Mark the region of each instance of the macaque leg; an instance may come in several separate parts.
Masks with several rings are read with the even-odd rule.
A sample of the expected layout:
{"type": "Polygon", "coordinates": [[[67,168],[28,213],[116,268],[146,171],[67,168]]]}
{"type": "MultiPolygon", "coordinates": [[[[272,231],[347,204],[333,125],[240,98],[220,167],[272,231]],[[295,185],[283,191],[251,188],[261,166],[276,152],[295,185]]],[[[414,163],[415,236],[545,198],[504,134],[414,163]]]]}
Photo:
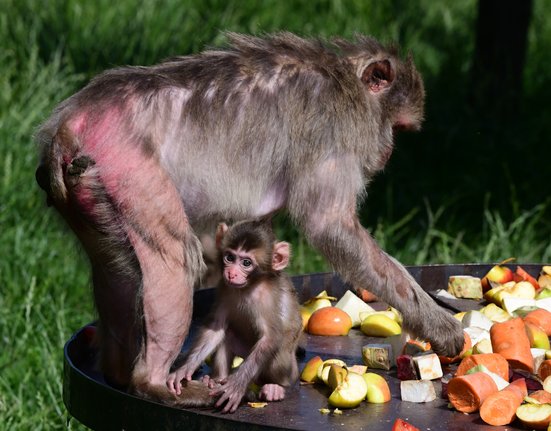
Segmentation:
{"type": "Polygon", "coordinates": [[[229,376],[226,383],[219,388],[210,393],[214,396],[220,396],[214,407],[220,408],[223,405],[222,413],[235,412],[246,392],[249,383],[254,380],[272,357],[274,350],[274,344],[282,340],[271,340],[266,337],[261,337],[254,346],[249,354],[237,370],[237,371],[229,376]]]}
{"type": "MultiPolygon", "coordinates": [[[[224,337],[224,331],[222,327],[205,327],[201,329],[191,349],[185,358],[185,362],[179,367],[169,374],[167,381],[167,385],[170,391],[178,395],[181,393],[183,380],[189,381],[201,364],[222,342],[224,337]]],[[[203,381],[211,387],[210,377],[208,378],[203,378],[203,381]]],[[[215,326],[217,322],[212,323],[215,326]]]]}
{"type": "Polygon", "coordinates": [[[231,338],[226,336],[226,339],[219,347],[214,354],[212,364],[212,377],[215,381],[220,382],[225,380],[229,376],[231,368],[233,361],[233,354],[228,345],[228,338],[231,338]]]}
{"type": "Polygon", "coordinates": [[[285,399],[286,388],[288,387],[298,379],[299,373],[297,361],[295,355],[296,348],[291,351],[283,350],[279,352],[270,363],[266,365],[267,368],[260,374],[258,381],[262,386],[259,395],[259,399],[267,401],[277,401],[285,399]]]}
{"type": "Polygon", "coordinates": [[[178,192],[156,159],[147,155],[139,146],[129,142],[115,130],[116,110],[96,124],[96,133],[89,133],[77,140],[71,130],[61,128],[54,140],[50,173],[37,172],[37,178],[49,175],[50,181],[43,182],[54,204],[66,218],[81,240],[90,258],[93,270],[94,293],[101,323],[100,346],[104,373],[121,385],[128,385],[136,393],[173,403],[178,401],[167,391],[166,382],[170,367],[177,355],[188,332],[192,311],[193,284],[202,269],[201,248],[198,240],[191,230],[178,192]],[[47,187],[53,177],[57,181],[50,191],[47,187]],[[138,347],[127,348],[134,343],[138,347]],[[119,145],[108,145],[116,141],[119,145]]]}
{"type": "Polygon", "coordinates": [[[139,203],[134,203],[132,215],[137,226],[130,228],[128,233],[139,261],[142,274],[142,290],[141,294],[144,330],[142,348],[135,365],[131,382],[138,393],[147,394],[150,387],[165,387],[170,367],[177,356],[188,332],[192,313],[193,284],[201,269],[201,248],[187,221],[179,195],[169,179],[155,164],[152,160],[142,162],[140,175],[132,179],[135,196],[140,196],[139,203]]]}
{"type": "Polygon", "coordinates": [[[266,384],[262,386],[262,387],[259,393],[259,399],[266,401],[282,401],[285,397],[285,388],[277,384],[266,384]]]}

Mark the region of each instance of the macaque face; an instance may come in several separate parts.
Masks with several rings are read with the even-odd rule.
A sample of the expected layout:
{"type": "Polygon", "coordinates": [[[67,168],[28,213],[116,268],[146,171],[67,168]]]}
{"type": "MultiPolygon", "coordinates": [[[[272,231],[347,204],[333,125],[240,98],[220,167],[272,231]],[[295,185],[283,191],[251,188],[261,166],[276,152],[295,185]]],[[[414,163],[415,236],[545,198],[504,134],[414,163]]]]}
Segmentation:
{"type": "Polygon", "coordinates": [[[247,286],[249,276],[258,266],[253,253],[239,249],[238,250],[228,249],[223,253],[223,263],[224,267],[223,274],[224,280],[227,286],[231,287],[240,288],[247,286]]]}

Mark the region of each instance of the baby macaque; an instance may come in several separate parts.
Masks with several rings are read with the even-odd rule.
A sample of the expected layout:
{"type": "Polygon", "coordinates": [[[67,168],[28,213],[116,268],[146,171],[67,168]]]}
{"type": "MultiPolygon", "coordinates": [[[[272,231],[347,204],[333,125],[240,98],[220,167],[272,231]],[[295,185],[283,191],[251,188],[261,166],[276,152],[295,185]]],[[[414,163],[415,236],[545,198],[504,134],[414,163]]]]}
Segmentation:
{"type": "Polygon", "coordinates": [[[222,266],[222,278],[217,291],[217,299],[204,327],[201,328],[182,366],[169,375],[168,384],[170,390],[179,396],[182,380],[191,380],[193,374],[205,359],[214,352],[212,359],[212,376],[206,376],[205,380],[212,389],[211,395],[219,397],[215,405],[224,412],[235,412],[251,383],[255,382],[262,386],[258,395],[261,400],[272,401],[283,400],[286,388],[298,378],[298,366],[295,354],[302,328],[299,305],[295,290],[288,276],[282,272],[288,264],[290,256],[290,245],[285,242],[277,242],[270,226],[266,220],[242,221],[230,227],[225,224],[219,224],[216,234],[216,242],[222,266]],[[230,374],[233,356],[242,356],[245,360],[234,373],[230,374]]]}

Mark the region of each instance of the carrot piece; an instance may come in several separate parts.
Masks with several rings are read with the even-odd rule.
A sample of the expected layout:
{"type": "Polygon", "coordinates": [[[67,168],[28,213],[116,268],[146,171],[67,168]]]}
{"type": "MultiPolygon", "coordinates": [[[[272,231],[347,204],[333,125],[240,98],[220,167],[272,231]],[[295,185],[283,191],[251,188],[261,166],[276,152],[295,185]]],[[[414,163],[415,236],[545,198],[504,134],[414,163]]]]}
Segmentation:
{"type": "Polygon", "coordinates": [[[491,376],[483,372],[478,372],[470,374],[455,377],[450,380],[447,387],[449,400],[454,407],[459,411],[466,413],[471,413],[477,411],[485,400],[492,394],[498,392],[497,386],[491,376]]]}
{"type": "Polygon", "coordinates": [[[551,393],[548,392],[544,390],[538,390],[533,392],[532,392],[529,397],[543,404],[550,403],[551,403],[551,393]]]}
{"type": "Polygon", "coordinates": [[[408,422],[400,418],[399,418],[395,420],[395,421],[392,428],[392,431],[420,431],[418,428],[412,425],[408,422]]]}
{"type": "Polygon", "coordinates": [[[441,363],[446,365],[460,361],[465,352],[472,348],[472,342],[470,337],[467,332],[464,332],[464,345],[462,351],[457,356],[453,357],[439,356],[439,359],[441,363]]]}
{"type": "Polygon", "coordinates": [[[488,424],[496,426],[509,424],[516,418],[516,410],[522,403],[524,398],[527,394],[527,387],[524,379],[517,379],[499,392],[492,393],[483,401],[480,407],[480,416],[482,420],[488,424]]]}
{"type": "Polygon", "coordinates": [[[521,369],[530,372],[534,372],[534,362],[530,347],[530,342],[525,330],[525,326],[523,320],[519,317],[503,322],[495,322],[490,329],[490,335],[493,351],[501,355],[508,361],[511,368],[521,369]]]}
{"type": "Polygon", "coordinates": [[[544,331],[548,336],[551,336],[551,312],[545,309],[540,308],[530,312],[523,318],[524,322],[532,324],[538,327],[544,331]]]}
{"type": "Polygon", "coordinates": [[[542,362],[537,371],[537,373],[541,380],[544,381],[550,374],[551,376],[551,359],[547,359],[542,362]]]}
{"type": "Polygon", "coordinates": [[[490,371],[497,374],[508,382],[509,380],[509,364],[504,357],[496,353],[488,353],[484,354],[475,354],[467,356],[461,361],[456,372],[456,376],[461,376],[466,374],[472,368],[479,365],[483,365],[490,371]]]}

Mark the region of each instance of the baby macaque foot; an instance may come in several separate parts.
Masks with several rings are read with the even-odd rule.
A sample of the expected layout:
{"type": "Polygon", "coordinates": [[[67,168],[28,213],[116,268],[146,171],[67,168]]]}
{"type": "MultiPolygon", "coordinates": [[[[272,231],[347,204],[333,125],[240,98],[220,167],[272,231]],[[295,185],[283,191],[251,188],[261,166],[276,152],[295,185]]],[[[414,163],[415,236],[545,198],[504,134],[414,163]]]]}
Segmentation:
{"type": "Polygon", "coordinates": [[[285,388],[277,384],[266,384],[262,386],[258,396],[260,400],[269,401],[279,401],[285,399],[285,388]]]}
{"type": "Polygon", "coordinates": [[[216,388],[225,382],[225,379],[215,379],[208,375],[204,375],[201,379],[202,382],[207,385],[209,389],[213,389],[216,388]]]}

